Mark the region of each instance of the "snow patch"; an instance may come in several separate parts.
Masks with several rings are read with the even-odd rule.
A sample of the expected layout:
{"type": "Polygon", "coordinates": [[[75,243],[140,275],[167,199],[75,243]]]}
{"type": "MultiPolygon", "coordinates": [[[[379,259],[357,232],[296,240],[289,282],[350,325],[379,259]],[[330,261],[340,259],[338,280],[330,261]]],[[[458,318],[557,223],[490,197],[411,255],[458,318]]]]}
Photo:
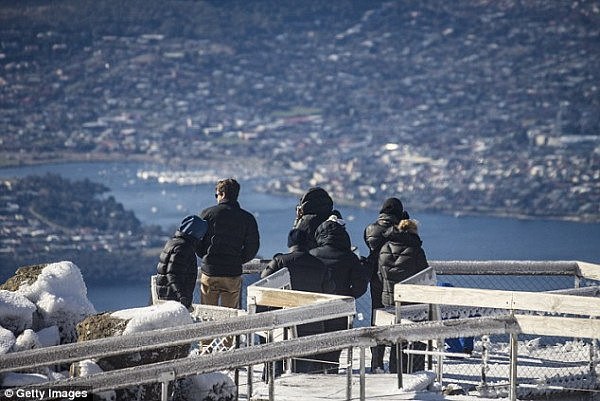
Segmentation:
{"type": "Polygon", "coordinates": [[[33,315],[36,309],[35,305],[23,295],[12,291],[4,290],[0,290],[0,325],[10,330],[14,333],[19,333],[28,328],[31,328],[33,323],[33,315]]]}
{"type": "Polygon", "coordinates": [[[56,325],[52,325],[54,326],[47,327],[37,332],[38,339],[41,347],[47,347],[54,346],[60,344],[60,336],[59,329],[56,325]]]}
{"type": "MultiPolygon", "coordinates": [[[[78,376],[88,376],[99,373],[103,372],[102,368],[95,362],[90,359],[77,362],[77,368],[78,376]]],[[[108,391],[94,393],[94,399],[98,399],[104,401],[112,401],[116,400],[116,393],[113,389],[108,391]]]]}
{"type": "Polygon", "coordinates": [[[14,344],[16,339],[15,338],[14,334],[10,330],[3,328],[5,327],[0,326],[0,355],[6,354],[10,351],[14,344]]]}
{"type": "Polygon", "coordinates": [[[48,381],[48,376],[38,373],[20,373],[9,372],[3,373],[2,380],[2,387],[21,387],[29,385],[43,383],[48,381]]]}
{"type": "Polygon", "coordinates": [[[22,284],[16,292],[24,296],[37,306],[41,321],[36,325],[40,328],[56,325],[62,329],[62,342],[70,342],[75,341],[75,325],[85,317],[97,313],[87,297],[87,289],[80,271],[76,265],[68,261],[63,261],[56,263],[49,264],[42,269],[35,282],[28,284],[22,284]]]}
{"type": "Polygon", "coordinates": [[[205,374],[192,376],[185,379],[180,383],[179,391],[180,391],[178,399],[183,399],[187,401],[227,401],[236,399],[236,386],[233,380],[227,374],[219,372],[213,372],[205,374]]]}
{"type": "Polygon", "coordinates": [[[168,301],[160,304],[137,308],[127,309],[111,313],[111,316],[128,321],[127,325],[122,334],[124,335],[146,331],[167,328],[175,326],[184,325],[193,323],[192,317],[186,307],[177,301],[168,301]]]}
{"type": "Polygon", "coordinates": [[[37,335],[33,330],[27,329],[20,334],[17,338],[13,346],[12,351],[16,352],[20,351],[33,349],[36,348],[40,348],[41,344],[37,335]]]}

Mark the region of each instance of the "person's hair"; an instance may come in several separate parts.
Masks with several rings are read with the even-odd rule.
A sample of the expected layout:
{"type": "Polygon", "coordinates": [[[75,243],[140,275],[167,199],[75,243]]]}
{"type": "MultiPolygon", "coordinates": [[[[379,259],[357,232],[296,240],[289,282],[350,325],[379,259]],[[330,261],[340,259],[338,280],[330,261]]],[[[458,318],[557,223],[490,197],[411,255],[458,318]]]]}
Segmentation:
{"type": "Polygon", "coordinates": [[[418,226],[416,221],[411,219],[404,219],[399,222],[398,227],[401,231],[406,231],[414,233],[418,233],[418,226]]]}
{"type": "Polygon", "coordinates": [[[229,178],[218,181],[215,188],[216,191],[224,193],[224,198],[231,201],[237,201],[240,189],[240,185],[234,178],[229,178]]]}

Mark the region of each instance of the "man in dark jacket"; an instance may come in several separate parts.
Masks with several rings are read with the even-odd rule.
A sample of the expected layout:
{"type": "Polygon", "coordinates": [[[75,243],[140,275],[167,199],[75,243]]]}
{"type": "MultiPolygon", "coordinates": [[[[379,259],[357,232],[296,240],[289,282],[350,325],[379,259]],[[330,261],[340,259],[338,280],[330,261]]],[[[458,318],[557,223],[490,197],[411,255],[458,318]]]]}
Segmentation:
{"type": "Polygon", "coordinates": [[[191,308],[194,288],[196,283],[198,271],[195,250],[199,243],[205,235],[208,226],[206,222],[197,216],[192,215],[184,218],[179,228],[175,233],[173,237],[167,241],[160,255],[157,267],[157,277],[156,281],[158,298],[162,300],[174,300],[178,301],[188,308],[191,308]]]}
{"type": "Polygon", "coordinates": [[[303,195],[296,209],[296,218],[294,222],[293,228],[297,228],[307,233],[309,238],[308,249],[316,248],[315,232],[318,226],[332,214],[333,210],[333,201],[329,194],[322,187],[312,187],[303,195]]]}
{"type": "MultiPolygon", "coordinates": [[[[378,263],[379,253],[382,246],[386,241],[384,234],[390,227],[398,224],[400,220],[409,218],[408,214],[403,208],[403,203],[397,198],[394,197],[386,199],[383,203],[376,221],[365,228],[363,238],[369,250],[369,254],[364,262],[370,270],[370,290],[372,317],[374,316],[374,309],[383,308],[382,297],[383,286],[378,273],[378,263]]],[[[383,372],[384,367],[383,360],[385,346],[379,345],[375,347],[371,347],[371,372],[383,372]]]]}
{"type": "MultiPolygon", "coordinates": [[[[316,234],[317,247],[309,252],[318,258],[326,265],[332,276],[335,283],[335,294],[357,298],[363,295],[366,291],[368,283],[368,272],[363,267],[359,259],[352,250],[350,238],[345,228],[344,220],[334,215],[317,227],[316,234]]],[[[328,362],[327,372],[336,372],[339,361],[340,351],[323,354],[318,358],[328,362]]],[[[347,329],[347,318],[339,318],[325,321],[325,332],[347,329]]]]}
{"type": "MultiPolygon", "coordinates": [[[[335,285],[329,272],[326,266],[317,258],[308,253],[308,247],[309,238],[307,233],[298,229],[293,229],[289,232],[287,244],[290,252],[283,254],[276,254],[266,267],[261,273],[261,279],[284,268],[288,269],[290,275],[291,287],[292,290],[304,291],[320,293],[334,293],[335,285]]],[[[314,358],[308,355],[305,359],[299,359],[294,361],[294,372],[309,373],[323,371],[323,366],[319,363],[308,360],[314,358]]],[[[297,333],[298,337],[306,336],[316,334],[323,333],[325,329],[323,322],[315,322],[297,326],[297,333]]]]}
{"type": "Polygon", "coordinates": [[[242,281],[242,265],[254,258],[259,248],[259,235],[257,223],[253,215],[241,208],[237,200],[239,194],[240,186],[236,180],[230,178],[217,182],[215,195],[218,205],[202,210],[200,217],[208,221],[208,231],[197,250],[197,255],[203,258],[200,283],[201,295],[201,303],[209,305],[219,305],[232,308],[240,308],[242,281]]]}

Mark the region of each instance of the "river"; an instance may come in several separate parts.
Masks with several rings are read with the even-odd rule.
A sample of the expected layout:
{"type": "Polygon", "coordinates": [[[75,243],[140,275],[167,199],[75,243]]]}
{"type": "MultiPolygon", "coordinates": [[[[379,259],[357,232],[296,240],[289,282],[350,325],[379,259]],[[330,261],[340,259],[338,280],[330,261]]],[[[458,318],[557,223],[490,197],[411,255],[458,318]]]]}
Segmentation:
{"type": "MultiPolygon", "coordinates": [[[[527,220],[480,216],[469,216],[457,217],[451,215],[412,211],[411,204],[404,206],[420,224],[420,233],[429,260],[579,260],[600,263],[600,224],[595,224],[548,220],[527,220]]],[[[185,215],[195,213],[214,204],[214,183],[183,186],[142,180],[136,175],[139,170],[160,169],[160,166],[150,166],[138,163],[122,163],[95,162],[91,163],[65,163],[6,168],[0,169],[0,178],[18,177],[56,173],[73,180],[87,179],[105,184],[110,190],[110,194],[127,209],[133,210],[142,223],[160,225],[171,233],[185,215]]],[[[286,251],[286,235],[293,221],[297,197],[266,194],[255,190],[255,182],[240,180],[241,190],[239,199],[241,206],[256,216],[261,236],[260,257],[269,258],[275,253],[286,251]]],[[[88,288],[90,298],[98,310],[113,310],[119,308],[145,305],[148,299],[147,287],[144,282],[124,289],[119,286],[88,288]]],[[[364,227],[376,219],[378,211],[337,205],[345,219],[352,241],[361,255],[365,255],[367,250],[362,237],[364,227]]]]}

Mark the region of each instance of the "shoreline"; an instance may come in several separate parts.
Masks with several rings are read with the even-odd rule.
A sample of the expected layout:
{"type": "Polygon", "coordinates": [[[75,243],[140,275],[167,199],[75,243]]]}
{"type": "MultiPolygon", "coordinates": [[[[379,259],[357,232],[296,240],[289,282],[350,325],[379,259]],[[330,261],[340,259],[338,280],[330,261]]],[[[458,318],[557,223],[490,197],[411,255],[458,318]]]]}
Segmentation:
{"type": "MultiPolygon", "coordinates": [[[[0,168],[14,168],[43,165],[47,164],[92,163],[96,162],[143,163],[162,165],[166,167],[173,167],[206,166],[211,163],[213,169],[217,165],[227,164],[227,160],[204,159],[200,161],[194,160],[184,162],[176,159],[166,162],[160,158],[152,156],[135,154],[126,156],[113,154],[62,154],[58,158],[56,153],[43,155],[34,159],[8,158],[0,152],[0,168]]],[[[441,213],[447,215],[453,215],[457,218],[468,217],[486,217],[507,218],[528,221],[540,220],[559,221],[588,224],[600,224],[600,216],[548,215],[535,215],[524,213],[510,213],[500,210],[488,210],[484,211],[470,210],[448,210],[433,208],[422,207],[412,209],[416,211],[434,213],[441,213]]],[[[282,191],[269,191],[262,188],[256,188],[257,191],[272,195],[298,197],[298,193],[282,191]]],[[[376,210],[378,206],[361,206],[356,202],[337,200],[338,205],[349,206],[369,210],[376,210]]],[[[255,178],[269,178],[259,173],[255,178]]],[[[247,163],[237,160],[238,165],[247,163]]],[[[252,162],[247,162],[254,167],[257,165],[252,162]]],[[[256,173],[261,169],[255,169],[256,173]]]]}

